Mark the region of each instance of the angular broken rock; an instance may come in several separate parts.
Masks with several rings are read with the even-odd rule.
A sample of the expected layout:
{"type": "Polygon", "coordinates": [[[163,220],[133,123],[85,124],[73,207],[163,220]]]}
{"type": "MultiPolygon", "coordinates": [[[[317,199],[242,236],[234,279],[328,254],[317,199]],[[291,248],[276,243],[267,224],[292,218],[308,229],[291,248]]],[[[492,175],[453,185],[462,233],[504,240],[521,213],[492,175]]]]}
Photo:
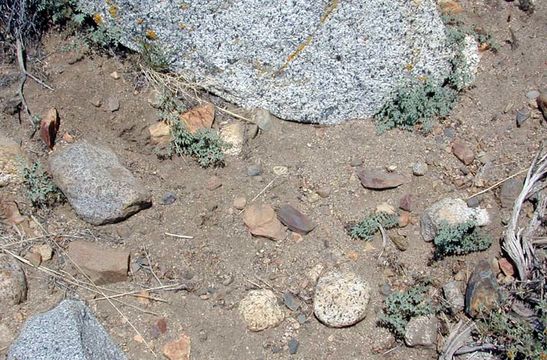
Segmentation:
{"type": "Polygon", "coordinates": [[[151,143],[154,144],[168,144],[171,140],[171,128],[168,123],[164,121],[160,121],[148,127],[151,143]]]}
{"type": "Polygon", "coordinates": [[[191,341],[190,337],[183,333],[179,336],[179,339],[166,343],[163,348],[163,354],[167,359],[172,360],[189,360],[191,351],[191,341]]]}
{"type": "Polygon", "coordinates": [[[370,298],[370,287],[361,277],[352,272],[346,272],[332,271],[320,277],[316,285],[313,306],[315,316],[323,323],[330,327],[343,327],[350,326],[364,319],[366,315],[367,306],[370,298]]]}
{"type": "Polygon", "coordinates": [[[125,360],[126,356],[112,340],[101,324],[97,320],[91,311],[83,302],[75,300],[64,300],[55,308],[47,312],[36,315],[27,320],[19,336],[12,345],[8,353],[7,360],[34,359],[63,359],[86,360],[96,359],[125,360]]]}
{"type": "Polygon", "coordinates": [[[279,303],[274,293],[270,290],[251,290],[239,304],[239,311],[248,329],[252,331],[261,331],[279,325],[284,320],[285,316],[284,309],[279,303]]]}
{"type": "Polygon", "coordinates": [[[220,131],[220,137],[228,146],[224,150],[224,154],[232,156],[236,156],[240,154],[242,150],[244,141],[244,128],[240,122],[233,122],[235,123],[228,124],[222,127],[220,131]]]}
{"type": "Polygon", "coordinates": [[[465,312],[470,316],[474,318],[478,316],[482,313],[486,313],[497,307],[501,299],[497,282],[495,276],[489,263],[485,260],[481,260],[475,269],[469,280],[465,296],[465,312]]]}
{"type": "Polygon", "coordinates": [[[469,145],[458,140],[456,140],[452,145],[452,151],[455,156],[463,163],[466,165],[470,165],[474,160],[475,156],[473,151],[469,145]]]}
{"type": "Polygon", "coordinates": [[[386,189],[395,188],[407,182],[409,180],[404,176],[399,174],[393,173],[386,173],[378,171],[361,169],[363,170],[358,171],[357,174],[362,184],[365,188],[377,190],[382,190],[386,189]]]}
{"type": "Polygon", "coordinates": [[[99,285],[124,281],[127,279],[129,263],[129,251],[121,249],[109,248],[104,248],[96,244],[90,242],[77,240],[70,243],[68,250],[68,256],[95,284],[99,285]]]}
{"type": "Polygon", "coordinates": [[[434,239],[440,226],[444,223],[448,223],[450,225],[456,225],[464,223],[468,221],[474,221],[477,226],[485,226],[490,222],[490,218],[486,209],[476,208],[471,208],[461,199],[443,198],[424,211],[421,220],[421,234],[424,240],[428,242],[434,239]]]}
{"type": "Polygon", "coordinates": [[[131,173],[130,171],[121,165],[116,155],[110,150],[104,147],[92,145],[84,141],[78,141],[54,152],[49,158],[49,167],[54,180],[78,215],[84,220],[95,225],[99,225],[121,221],[143,209],[151,207],[151,198],[149,193],[131,173]]]}
{"type": "Polygon", "coordinates": [[[188,132],[193,133],[200,129],[207,129],[211,128],[214,120],[215,110],[214,105],[210,103],[206,103],[206,104],[193,108],[186,112],[180,115],[181,122],[185,125],[188,132]]]}
{"type": "Polygon", "coordinates": [[[280,207],[277,211],[277,216],[281,222],[291,230],[300,234],[304,235],[308,233],[314,229],[316,225],[305,215],[291,205],[287,204],[280,207]]]}
{"type": "Polygon", "coordinates": [[[460,288],[459,282],[455,281],[451,281],[443,286],[443,290],[444,296],[452,314],[456,314],[463,310],[465,303],[464,296],[460,288]]]}
{"type": "Polygon", "coordinates": [[[429,315],[427,316],[420,316],[412,318],[405,327],[405,335],[404,335],[406,346],[413,347],[419,346],[424,347],[434,347],[437,339],[438,319],[433,315],[429,315]]]}
{"type": "Polygon", "coordinates": [[[16,260],[7,254],[0,254],[0,304],[9,305],[16,305],[26,300],[27,290],[27,285],[24,271],[16,260]]]}
{"type": "Polygon", "coordinates": [[[285,230],[281,223],[278,219],[274,210],[270,205],[262,204],[253,204],[246,209],[243,215],[244,224],[245,223],[252,235],[264,237],[274,240],[283,240],[285,237],[285,230]]]}

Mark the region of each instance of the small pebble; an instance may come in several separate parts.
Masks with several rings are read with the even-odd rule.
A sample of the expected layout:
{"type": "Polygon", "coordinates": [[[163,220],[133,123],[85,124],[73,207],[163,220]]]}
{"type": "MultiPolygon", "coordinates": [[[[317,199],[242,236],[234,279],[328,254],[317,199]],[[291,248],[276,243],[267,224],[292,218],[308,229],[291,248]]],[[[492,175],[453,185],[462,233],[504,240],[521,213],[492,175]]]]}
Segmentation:
{"type": "Polygon", "coordinates": [[[452,139],[456,136],[456,132],[454,128],[447,128],[443,130],[444,134],[448,139],[452,139]]]}
{"type": "Polygon", "coordinates": [[[428,169],[428,165],[426,163],[422,162],[418,162],[414,164],[412,168],[413,174],[416,176],[423,176],[427,173],[428,169]]]}
{"type": "Polygon", "coordinates": [[[297,316],[297,320],[300,324],[304,324],[307,320],[307,319],[306,315],[301,313],[297,316]]]}
{"type": "Polygon", "coordinates": [[[234,199],[233,206],[235,209],[240,210],[244,209],[247,203],[247,201],[245,197],[238,197],[234,199]]]}
{"type": "Polygon", "coordinates": [[[288,343],[289,352],[291,355],[296,354],[298,350],[299,344],[298,340],[294,338],[291,338],[288,343]]]}
{"type": "Polygon", "coordinates": [[[110,112],[114,112],[119,110],[120,106],[120,104],[118,98],[112,96],[107,99],[107,107],[110,112]]]}
{"type": "Polygon", "coordinates": [[[364,162],[360,159],[357,158],[352,160],[351,159],[350,166],[355,167],[361,166],[363,163],[364,162]]]}
{"type": "Polygon", "coordinates": [[[330,194],[331,192],[331,188],[327,186],[320,186],[316,191],[316,192],[319,196],[323,198],[327,198],[330,194]]]}
{"type": "Polygon", "coordinates": [[[471,208],[477,208],[479,206],[480,202],[478,196],[474,196],[476,197],[469,198],[467,201],[467,205],[471,208]]]}
{"type": "Polygon", "coordinates": [[[251,177],[258,176],[262,173],[262,168],[260,164],[252,164],[247,167],[247,175],[251,177]]]}
{"type": "Polygon", "coordinates": [[[164,194],[160,202],[161,205],[169,205],[173,204],[176,200],[177,198],[175,194],[171,192],[168,192],[164,194]]]}
{"type": "Polygon", "coordinates": [[[115,72],[110,73],[110,77],[116,80],[120,79],[120,75],[116,72],[118,71],[113,71],[115,72]]]}
{"type": "Polygon", "coordinates": [[[524,122],[529,119],[530,115],[530,111],[526,109],[523,108],[523,109],[518,110],[516,114],[516,121],[517,127],[521,127],[524,122]]]}
{"type": "Polygon", "coordinates": [[[527,91],[526,97],[530,100],[534,100],[539,97],[540,93],[540,92],[536,90],[532,90],[528,92],[527,91]]]}

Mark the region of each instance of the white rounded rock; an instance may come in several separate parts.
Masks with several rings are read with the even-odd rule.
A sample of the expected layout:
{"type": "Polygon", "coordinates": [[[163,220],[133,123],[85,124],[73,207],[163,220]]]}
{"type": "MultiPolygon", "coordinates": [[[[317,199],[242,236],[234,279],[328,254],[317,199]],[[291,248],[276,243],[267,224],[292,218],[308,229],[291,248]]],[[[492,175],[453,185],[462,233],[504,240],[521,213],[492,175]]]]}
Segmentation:
{"type": "Polygon", "coordinates": [[[366,281],[357,275],[351,272],[344,272],[332,271],[321,277],[318,281],[316,286],[313,306],[315,315],[321,322],[330,327],[343,327],[350,326],[364,319],[366,315],[367,306],[370,299],[370,288],[366,281]]]}
{"type": "Polygon", "coordinates": [[[284,319],[285,315],[283,307],[279,304],[275,295],[271,290],[251,290],[239,304],[239,311],[248,329],[252,331],[261,331],[279,325],[284,319]]]}

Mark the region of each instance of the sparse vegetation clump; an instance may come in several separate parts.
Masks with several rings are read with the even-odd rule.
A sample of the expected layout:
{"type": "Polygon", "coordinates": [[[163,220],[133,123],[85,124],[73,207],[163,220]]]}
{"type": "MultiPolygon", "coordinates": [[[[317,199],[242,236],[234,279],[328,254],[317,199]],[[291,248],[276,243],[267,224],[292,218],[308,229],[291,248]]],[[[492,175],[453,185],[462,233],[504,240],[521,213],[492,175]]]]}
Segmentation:
{"type": "Polygon", "coordinates": [[[457,96],[457,92],[452,88],[435,84],[433,81],[428,79],[424,81],[417,80],[399,88],[396,93],[392,101],[386,103],[375,116],[378,131],[383,132],[390,129],[397,128],[408,130],[412,130],[418,125],[422,125],[422,130],[427,131],[431,128],[433,119],[438,116],[447,116],[452,109],[455,100],[457,96]]]}
{"type": "Polygon", "coordinates": [[[547,302],[544,301],[536,306],[535,313],[540,316],[526,319],[517,315],[512,315],[510,310],[504,309],[491,312],[487,318],[480,320],[477,324],[479,335],[482,341],[492,344],[502,351],[501,355],[503,359],[512,360],[522,360],[543,359],[547,358],[547,302]]]}
{"type": "Polygon", "coordinates": [[[397,215],[384,212],[377,212],[369,215],[360,222],[351,228],[350,233],[351,237],[362,239],[368,241],[372,240],[373,235],[380,230],[380,226],[385,229],[389,229],[398,226],[398,219],[397,215]]]}
{"type": "Polygon", "coordinates": [[[412,318],[419,316],[424,316],[432,314],[435,312],[434,306],[427,295],[428,287],[422,284],[410,288],[405,291],[392,293],[386,298],[383,313],[380,317],[379,323],[390,330],[398,338],[403,338],[405,333],[405,327],[412,318]]]}
{"type": "Polygon", "coordinates": [[[453,57],[450,62],[451,68],[445,78],[438,81],[433,80],[425,76],[418,78],[406,79],[395,92],[392,99],[386,103],[374,116],[379,133],[395,128],[400,128],[406,130],[413,130],[419,127],[421,131],[427,132],[431,129],[434,118],[445,117],[450,113],[458,97],[458,93],[464,90],[472,80],[468,70],[468,66],[464,53],[466,46],[466,37],[470,35],[475,39],[477,43],[494,52],[498,52],[499,46],[491,35],[481,29],[465,27],[462,22],[452,17],[443,17],[446,27],[447,43],[454,53],[453,57]]]}
{"type": "Polygon", "coordinates": [[[220,166],[224,164],[224,150],[227,146],[220,138],[217,133],[209,129],[199,129],[193,134],[188,131],[180,121],[171,122],[171,141],[167,150],[169,156],[175,155],[189,155],[195,158],[201,167],[220,166]]]}
{"type": "Polygon", "coordinates": [[[64,196],[58,187],[54,183],[51,178],[42,168],[40,162],[35,162],[30,166],[24,166],[22,169],[23,183],[26,189],[26,194],[33,206],[40,208],[50,207],[60,202],[64,201],[64,196]]]}
{"type": "Polygon", "coordinates": [[[437,261],[447,256],[458,255],[463,255],[488,249],[492,243],[492,239],[486,234],[477,229],[476,223],[472,221],[469,221],[462,224],[454,225],[446,223],[442,224],[438,230],[437,234],[434,239],[435,250],[434,257],[437,261]]]}

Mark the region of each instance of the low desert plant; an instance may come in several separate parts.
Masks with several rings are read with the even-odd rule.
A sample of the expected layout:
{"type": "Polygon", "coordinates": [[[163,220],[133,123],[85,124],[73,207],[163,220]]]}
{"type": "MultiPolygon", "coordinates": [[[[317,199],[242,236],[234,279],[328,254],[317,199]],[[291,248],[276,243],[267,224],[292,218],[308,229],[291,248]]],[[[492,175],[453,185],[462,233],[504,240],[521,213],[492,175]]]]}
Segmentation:
{"type": "Polygon", "coordinates": [[[169,156],[175,155],[189,155],[195,158],[201,167],[220,166],[224,164],[224,150],[227,146],[220,138],[218,134],[214,130],[208,129],[199,129],[194,133],[190,133],[180,121],[171,122],[171,141],[167,150],[169,156]]]}
{"type": "Polygon", "coordinates": [[[376,232],[380,231],[380,226],[385,229],[389,229],[398,226],[398,216],[394,214],[390,214],[385,212],[376,212],[378,213],[373,213],[364,218],[363,220],[354,226],[350,230],[350,235],[355,238],[364,239],[362,240],[370,241],[376,232]]]}
{"type": "Polygon", "coordinates": [[[49,207],[64,200],[64,196],[58,187],[54,183],[51,178],[42,168],[38,161],[29,166],[24,166],[21,171],[23,179],[23,183],[26,189],[26,194],[33,206],[41,208],[49,207]]]}
{"type": "Polygon", "coordinates": [[[434,306],[427,295],[428,287],[422,284],[414,286],[403,292],[395,292],[391,294],[386,298],[383,313],[380,317],[379,324],[389,329],[398,338],[403,338],[405,333],[405,327],[412,318],[419,316],[424,316],[432,314],[435,312],[434,306]]]}
{"type": "Polygon", "coordinates": [[[488,249],[492,243],[492,239],[486,234],[479,230],[474,221],[469,221],[461,224],[453,225],[446,223],[441,224],[433,241],[435,246],[434,259],[439,260],[447,256],[458,255],[463,255],[488,249]]]}
{"type": "Polygon", "coordinates": [[[490,312],[489,316],[476,324],[481,341],[492,344],[502,351],[501,355],[503,359],[512,360],[522,360],[543,359],[547,359],[547,302],[543,301],[534,310],[539,317],[527,319],[511,314],[510,310],[503,307],[496,311],[490,312]]]}

